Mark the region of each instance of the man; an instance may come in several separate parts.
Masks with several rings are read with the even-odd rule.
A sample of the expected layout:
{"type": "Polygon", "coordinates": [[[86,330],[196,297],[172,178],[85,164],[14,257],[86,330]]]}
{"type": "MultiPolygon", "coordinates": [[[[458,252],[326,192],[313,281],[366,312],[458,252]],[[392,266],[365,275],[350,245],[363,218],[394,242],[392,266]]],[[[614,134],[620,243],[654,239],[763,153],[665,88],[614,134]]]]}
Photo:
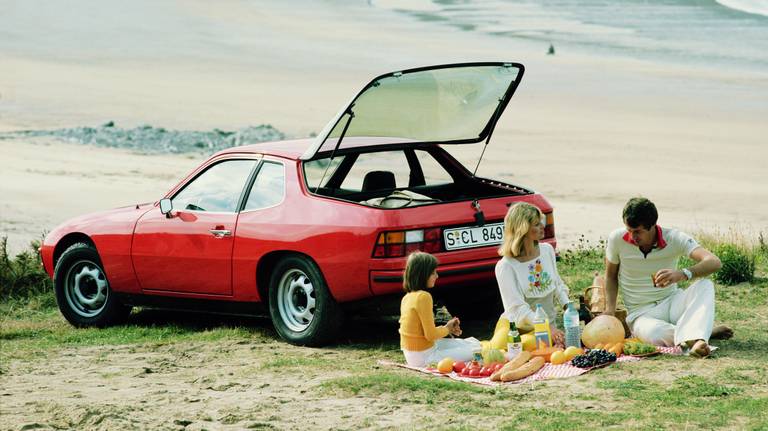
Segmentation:
{"type": "Polygon", "coordinates": [[[721,265],[719,258],[700,245],[690,236],[675,229],[663,228],[657,225],[658,214],[655,206],[649,199],[638,197],[629,200],[623,210],[623,220],[625,227],[613,231],[609,236],[606,247],[606,314],[614,315],[619,290],[628,310],[627,323],[635,336],[646,342],[656,345],[689,347],[692,355],[702,357],[710,355],[709,338],[730,338],[734,332],[724,325],[713,328],[715,311],[714,298],[714,286],[711,280],[704,278],[720,269],[721,265]],[[697,262],[692,266],[677,271],[677,263],[680,256],[686,256],[697,262]],[[677,282],[699,278],[684,290],[677,288],[677,282]]]}

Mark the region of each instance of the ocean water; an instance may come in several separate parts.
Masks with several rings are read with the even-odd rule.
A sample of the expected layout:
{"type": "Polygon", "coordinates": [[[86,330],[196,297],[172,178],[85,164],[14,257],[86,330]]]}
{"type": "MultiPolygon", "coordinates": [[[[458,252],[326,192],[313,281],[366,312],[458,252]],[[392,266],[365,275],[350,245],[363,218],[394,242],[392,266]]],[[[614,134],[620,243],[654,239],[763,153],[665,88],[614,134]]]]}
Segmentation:
{"type": "Polygon", "coordinates": [[[551,43],[557,52],[570,51],[594,53],[658,62],[671,62],[704,67],[739,69],[760,72],[768,72],[768,0],[496,0],[372,0],[373,6],[396,10],[426,22],[530,42],[541,46],[545,52],[551,43]]]}

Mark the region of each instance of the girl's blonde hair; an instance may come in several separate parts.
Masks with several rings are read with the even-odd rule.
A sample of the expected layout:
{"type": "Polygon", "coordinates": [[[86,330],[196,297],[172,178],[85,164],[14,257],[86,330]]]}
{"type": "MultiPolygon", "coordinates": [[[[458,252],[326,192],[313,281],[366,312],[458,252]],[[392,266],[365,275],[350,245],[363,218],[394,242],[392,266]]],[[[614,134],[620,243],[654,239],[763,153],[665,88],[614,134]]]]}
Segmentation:
{"type": "Polygon", "coordinates": [[[411,292],[425,289],[429,278],[438,265],[438,261],[436,257],[428,253],[416,251],[409,255],[403,277],[403,289],[407,292],[411,292]]]}
{"type": "Polygon", "coordinates": [[[518,202],[510,207],[504,219],[504,234],[502,244],[498,251],[500,256],[509,257],[517,257],[521,255],[523,244],[523,238],[529,231],[532,226],[540,223],[543,215],[540,209],[533,205],[525,202],[518,202]]]}

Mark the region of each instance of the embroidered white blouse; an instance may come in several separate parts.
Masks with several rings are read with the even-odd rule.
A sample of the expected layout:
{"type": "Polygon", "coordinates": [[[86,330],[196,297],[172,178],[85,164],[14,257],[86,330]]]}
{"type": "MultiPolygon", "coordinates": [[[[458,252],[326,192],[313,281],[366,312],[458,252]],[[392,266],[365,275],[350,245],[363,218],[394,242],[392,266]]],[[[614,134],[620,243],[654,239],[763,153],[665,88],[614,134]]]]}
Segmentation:
{"type": "Polygon", "coordinates": [[[562,326],[556,324],[557,312],[553,305],[555,297],[562,306],[569,302],[569,290],[557,272],[555,251],[551,245],[539,242],[539,248],[540,252],[538,257],[522,263],[514,258],[502,257],[494,269],[504,308],[501,317],[505,318],[519,326],[524,324],[531,326],[534,318],[536,304],[540,303],[549,317],[550,324],[554,326],[562,326]]]}

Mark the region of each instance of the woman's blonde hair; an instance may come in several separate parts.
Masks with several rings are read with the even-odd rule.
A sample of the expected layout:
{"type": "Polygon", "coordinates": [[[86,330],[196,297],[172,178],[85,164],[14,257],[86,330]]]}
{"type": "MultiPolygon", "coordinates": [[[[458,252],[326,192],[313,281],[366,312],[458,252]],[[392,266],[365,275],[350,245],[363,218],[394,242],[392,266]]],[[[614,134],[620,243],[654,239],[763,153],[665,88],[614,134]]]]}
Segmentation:
{"type": "Polygon", "coordinates": [[[502,244],[498,251],[500,256],[509,257],[517,257],[521,255],[523,244],[523,238],[529,231],[531,227],[541,222],[542,217],[542,213],[540,209],[533,205],[525,202],[518,202],[510,207],[504,219],[504,234],[502,244]]]}
{"type": "Polygon", "coordinates": [[[403,277],[403,289],[407,292],[411,292],[425,289],[429,278],[438,266],[438,259],[429,253],[421,252],[414,252],[409,255],[403,277]]]}

